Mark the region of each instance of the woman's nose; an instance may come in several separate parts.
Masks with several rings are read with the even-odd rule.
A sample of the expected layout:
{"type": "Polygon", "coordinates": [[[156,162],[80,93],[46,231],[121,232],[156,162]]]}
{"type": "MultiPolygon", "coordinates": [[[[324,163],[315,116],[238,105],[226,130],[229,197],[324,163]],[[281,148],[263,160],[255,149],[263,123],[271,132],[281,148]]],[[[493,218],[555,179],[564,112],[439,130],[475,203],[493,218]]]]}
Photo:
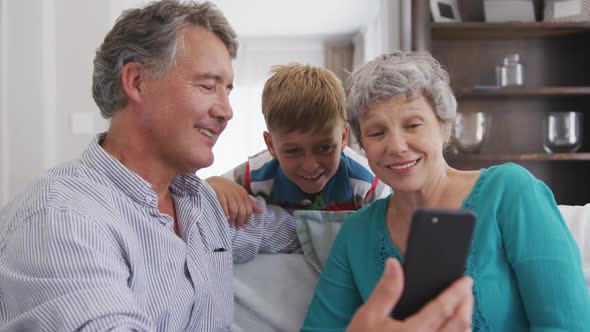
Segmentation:
{"type": "Polygon", "coordinates": [[[397,154],[406,152],[408,150],[408,146],[406,138],[404,134],[400,133],[392,133],[389,139],[387,147],[388,147],[388,151],[392,152],[397,154]]]}

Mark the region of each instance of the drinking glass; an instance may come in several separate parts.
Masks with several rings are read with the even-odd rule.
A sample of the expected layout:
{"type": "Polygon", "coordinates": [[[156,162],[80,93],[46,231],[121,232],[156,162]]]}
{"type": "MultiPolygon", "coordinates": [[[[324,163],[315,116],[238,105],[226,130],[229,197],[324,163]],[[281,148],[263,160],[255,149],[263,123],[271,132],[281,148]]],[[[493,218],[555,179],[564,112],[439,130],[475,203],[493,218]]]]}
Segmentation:
{"type": "Polygon", "coordinates": [[[489,117],[487,113],[481,112],[468,112],[464,113],[458,113],[457,116],[455,125],[454,138],[455,144],[459,151],[466,153],[478,153],[485,138],[489,125],[489,117]]]}
{"type": "Polygon", "coordinates": [[[582,113],[578,112],[549,112],[546,117],[544,123],[545,131],[544,150],[548,153],[558,153],[575,152],[580,148],[582,141],[582,113]]]}

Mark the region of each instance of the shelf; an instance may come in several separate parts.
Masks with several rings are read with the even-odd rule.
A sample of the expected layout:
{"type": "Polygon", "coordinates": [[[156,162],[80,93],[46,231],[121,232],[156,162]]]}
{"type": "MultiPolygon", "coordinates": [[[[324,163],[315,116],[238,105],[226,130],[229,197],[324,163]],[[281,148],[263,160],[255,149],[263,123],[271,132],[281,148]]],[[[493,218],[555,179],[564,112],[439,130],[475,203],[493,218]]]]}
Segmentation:
{"type": "Polygon", "coordinates": [[[590,153],[582,152],[584,153],[557,153],[553,154],[539,153],[515,154],[463,154],[451,156],[448,156],[449,160],[456,161],[504,161],[502,162],[511,161],[590,161],[590,153]]]}
{"type": "Polygon", "coordinates": [[[590,87],[547,87],[531,88],[521,87],[499,88],[492,86],[488,88],[467,88],[459,89],[456,94],[458,98],[485,97],[505,96],[508,97],[548,97],[571,96],[586,96],[590,97],[590,87]]]}
{"type": "Polygon", "coordinates": [[[431,35],[432,39],[437,40],[465,39],[511,39],[540,38],[571,35],[582,33],[590,33],[590,22],[521,22],[496,23],[474,22],[466,22],[462,23],[431,23],[431,35]]]}

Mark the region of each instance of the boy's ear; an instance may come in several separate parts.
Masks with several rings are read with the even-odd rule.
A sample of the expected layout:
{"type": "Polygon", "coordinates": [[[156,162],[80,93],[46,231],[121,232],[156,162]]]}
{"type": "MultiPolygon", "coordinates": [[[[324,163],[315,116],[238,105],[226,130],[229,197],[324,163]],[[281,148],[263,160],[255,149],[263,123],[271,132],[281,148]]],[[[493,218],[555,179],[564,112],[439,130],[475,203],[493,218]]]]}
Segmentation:
{"type": "Polygon", "coordinates": [[[263,134],[264,140],[266,145],[269,152],[273,158],[278,159],[272,141],[271,137],[269,132],[265,131],[263,134]]]}
{"type": "Polygon", "coordinates": [[[341,153],[342,153],[347,145],[348,141],[348,137],[349,127],[348,123],[345,123],[343,130],[342,138],[342,142],[341,153]]]}
{"type": "Polygon", "coordinates": [[[129,62],[123,66],[121,73],[122,86],[125,93],[128,99],[133,101],[137,103],[141,103],[142,99],[142,92],[144,85],[145,73],[143,67],[140,63],[136,62],[129,62]]]}

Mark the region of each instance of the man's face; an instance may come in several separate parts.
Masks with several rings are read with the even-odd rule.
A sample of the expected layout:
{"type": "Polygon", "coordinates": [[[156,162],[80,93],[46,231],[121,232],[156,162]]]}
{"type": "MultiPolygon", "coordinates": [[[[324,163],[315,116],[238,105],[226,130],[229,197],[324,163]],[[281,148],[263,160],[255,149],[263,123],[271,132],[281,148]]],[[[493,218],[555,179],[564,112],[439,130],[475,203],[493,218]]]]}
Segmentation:
{"type": "Polygon", "coordinates": [[[336,172],[339,166],[341,152],[345,147],[347,138],[348,126],[335,125],[327,128],[304,132],[298,131],[290,131],[274,130],[264,133],[264,139],[271,155],[278,160],[286,176],[300,188],[305,193],[312,194],[321,192],[329,180],[336,172]]]}
{"type": "Polygon", "coordinates": [[[214,159],[212,149],[218,138],[233,115],[228,96],[232,88],[234,75],[230,56],[223,42],[213,33],[197,27],[187,27],[184,31],[175,66],[168,71],[164,77],[157,79],[146,79],[143,83],[143,93],[142,106],[138,115],[139,124],[146,137],[151,140],[149,153],[153,153],[161,161],[164,168],[178,174],[192,172],[211,165],[214,159]]]}

